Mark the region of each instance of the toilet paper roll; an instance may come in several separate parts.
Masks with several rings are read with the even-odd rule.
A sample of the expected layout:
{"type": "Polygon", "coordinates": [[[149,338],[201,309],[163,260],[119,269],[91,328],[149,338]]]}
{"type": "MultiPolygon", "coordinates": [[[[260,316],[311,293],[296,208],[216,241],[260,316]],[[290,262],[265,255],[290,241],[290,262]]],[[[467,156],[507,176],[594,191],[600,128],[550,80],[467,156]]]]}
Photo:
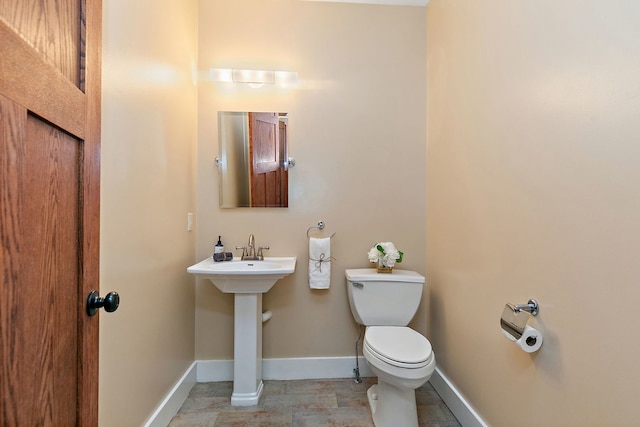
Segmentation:
{"type": "Polygon", "coordinates": [[[542,344],[543,340],[542,334],[536,329],[527,325],[526,325],[522,336],[514,342],[524,351],[528,353],[533,353],[540,349],[542,344]]]}
{"type": "Polygon", "coordinates": [[[266,322],[267,321],[272,317],[272,312],[268,310],[266,310],[262,312],[262,322],[266,322]]]}

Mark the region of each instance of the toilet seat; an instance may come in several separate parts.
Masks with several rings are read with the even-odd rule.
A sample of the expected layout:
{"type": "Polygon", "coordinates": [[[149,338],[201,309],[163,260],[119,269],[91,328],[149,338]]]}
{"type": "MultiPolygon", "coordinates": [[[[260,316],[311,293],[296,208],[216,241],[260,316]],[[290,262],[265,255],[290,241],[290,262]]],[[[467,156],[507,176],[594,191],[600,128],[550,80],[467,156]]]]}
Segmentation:
{"type": "Polygon", "coordinates": [[[364,340],[364,346],[377,358],[393,366],[404,368],[415,369],[423,368],[431,362],[433,355],[431,344],[424,336],[408,327],[396,326],[371,326],[366,329],[364,340]]]}

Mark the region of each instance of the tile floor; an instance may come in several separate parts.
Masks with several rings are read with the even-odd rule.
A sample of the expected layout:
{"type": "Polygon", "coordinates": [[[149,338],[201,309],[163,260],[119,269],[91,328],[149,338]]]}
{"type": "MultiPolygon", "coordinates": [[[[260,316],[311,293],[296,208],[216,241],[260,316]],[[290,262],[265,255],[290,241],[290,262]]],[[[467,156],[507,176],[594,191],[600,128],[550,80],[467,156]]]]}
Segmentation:
{"type": "MultiPolygon", "coordinates": [[[[234,407],[230,405],[232,382],[196,383],[184,404],[168,426],[171,427],[348,427],[374,427],[366,395],[367,388],[377,382],[377,378],[363,378],[363,382],[357,385],[350,379],[306,380],[289,380],[285,381],[265,380],[263,394],[258,405],[249,407],[234,407]]],[[[419,423],[420,427],[461,427],[459,423],[429,383],[416,390],[419,423]]]]}

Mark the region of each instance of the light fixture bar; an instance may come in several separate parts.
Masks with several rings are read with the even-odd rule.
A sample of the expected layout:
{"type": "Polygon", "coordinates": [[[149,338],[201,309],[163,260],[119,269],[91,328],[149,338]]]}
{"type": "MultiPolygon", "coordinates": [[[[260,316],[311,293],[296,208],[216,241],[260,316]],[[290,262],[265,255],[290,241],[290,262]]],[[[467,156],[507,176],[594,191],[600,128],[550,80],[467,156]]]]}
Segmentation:
{"type": "Polygon", "coordinates": [[[275,84],[275,71],[259,70],[237,69],[232,69],[232,81],[236,83],[264,84],[275,84]]]}
{"type": "Polygon", "coordinates": [[[265,84],[274,84],[280,86],[292,86],[297,84],[298,80],[298,73],[289,71],[254,70],[244,69],[229,69],[213,68],[209,70],[209,76],[212,81],[226,83],[246,83],[253,87],[259,87],[265,84]]]}

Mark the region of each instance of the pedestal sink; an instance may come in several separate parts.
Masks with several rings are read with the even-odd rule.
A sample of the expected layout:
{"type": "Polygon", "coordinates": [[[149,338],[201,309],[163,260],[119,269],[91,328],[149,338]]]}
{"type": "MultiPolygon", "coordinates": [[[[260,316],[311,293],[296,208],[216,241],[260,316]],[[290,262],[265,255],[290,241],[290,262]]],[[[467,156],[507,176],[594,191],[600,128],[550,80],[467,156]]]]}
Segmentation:
{"type": "Polygon", "coordinates": [[[244,261],[237,259],[230,261],[214,262],[212,258],[206,259],[188,268],[188,272],[202,278],[208,279],[220,290],[225,293],[234,293],[234,380],[231,404],[235,406],[250,406],[257,405],[263,390],[262,373],[262,294],[270,290],[278,280],[294,272],[297,257],[265,257],[263,261],[244,261]]]}

